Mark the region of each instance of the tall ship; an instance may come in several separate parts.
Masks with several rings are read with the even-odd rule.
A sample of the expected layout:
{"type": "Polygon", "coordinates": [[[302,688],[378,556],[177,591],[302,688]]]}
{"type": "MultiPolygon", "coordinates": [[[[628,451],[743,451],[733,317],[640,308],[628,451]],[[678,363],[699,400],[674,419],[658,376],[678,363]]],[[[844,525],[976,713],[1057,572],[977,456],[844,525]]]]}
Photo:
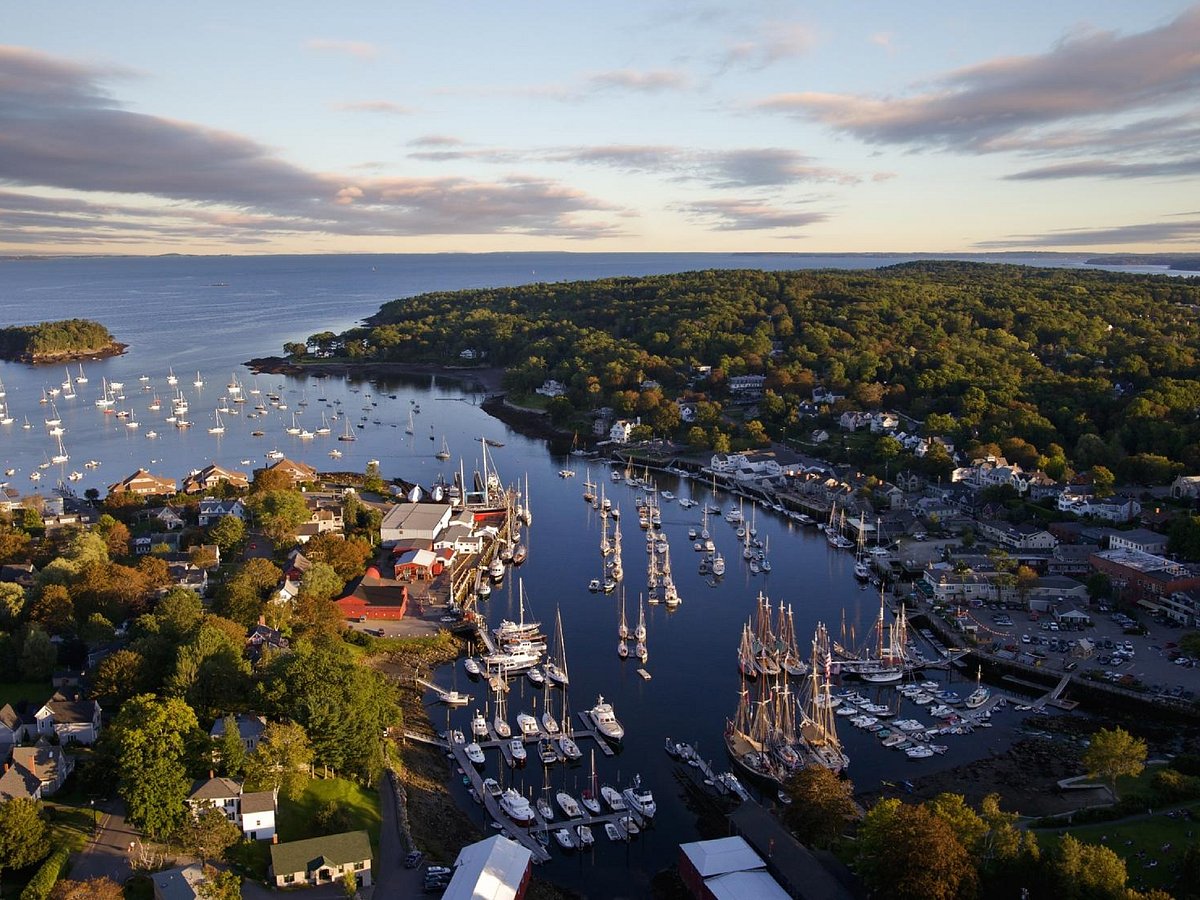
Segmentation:
{"type": "Polygon", "coordinates": [[[832,663],[842,675],[852,675],[873,683],[890,683],[898,681],[918,667],[918,662],[909,651],[907,618],[904,605],[900,606],[893,622],[885,622],[884,598],[881,591],[879,612],[870,642],[858,651],[851,651],[838,644],[833,645],[832,663]]]}

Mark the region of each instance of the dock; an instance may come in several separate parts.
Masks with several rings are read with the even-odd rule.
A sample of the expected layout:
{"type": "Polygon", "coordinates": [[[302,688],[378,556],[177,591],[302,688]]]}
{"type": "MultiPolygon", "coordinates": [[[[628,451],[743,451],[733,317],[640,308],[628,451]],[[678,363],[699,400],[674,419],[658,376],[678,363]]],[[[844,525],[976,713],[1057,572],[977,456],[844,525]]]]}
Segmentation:
{"type": "MultiPolygon", "coordinates": [[[[534,824],[521,826],[509,819],[500,808],[498,800],[483,787],[483,774],[466,756],[466,743],[452,743],[450,749],[458,766],[465,775],[493,821],[502,825],[509,834],[531,852],[534,863],[542,864],[551,859],[548,848],[538,838],[538,833],[545,834],[563,827],[573,829],[578,825],[599,826],[602,832],[605,823],[614,823],[627,840],[629,836],[620,821],[628,816],[640,828],[647,824],[646,820],[632,809],[592,815],[580,803],[581,815],[571,819],[544,819],[536,810],[534,824]]],[[[498,739],[489,723],[489,739],[478,741],[482,749],[497,749],[510,768],[515,764],[511,754],[511,739],[498,739]]],[[[540,728],[538,732],[518,737],[525,745],[534,744],[529,757],[530,764],[538,764],[537,743],[550,736],[540,728]]],[[[611,756],[614,750],[592,729],[588,727],[571,735],[577,742],[582,738],[591,738],[599,744],[605,754],[611,756]]],[[[564,758],[559,752],[558,757],[561,762],[564,758]]],[[[596,835],[597,842],[604,835],[596,835]]]]}

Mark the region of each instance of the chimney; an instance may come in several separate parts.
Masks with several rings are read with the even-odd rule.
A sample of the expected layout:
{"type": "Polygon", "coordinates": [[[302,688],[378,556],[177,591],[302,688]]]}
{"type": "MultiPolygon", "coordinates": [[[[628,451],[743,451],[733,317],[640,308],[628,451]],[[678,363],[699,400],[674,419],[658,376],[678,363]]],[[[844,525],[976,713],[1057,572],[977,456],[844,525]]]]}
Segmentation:
{"type": "Polygon", "coordinates": [[[209,779],[212,780],[215,776],[214,770],[209,769],[209,779]]]}
{"type": "Polygon", "coordinates": [[[265,615],[260,615],[258,619],[258,625],[262,626],[266,625],[265,619],[265,615]]]}

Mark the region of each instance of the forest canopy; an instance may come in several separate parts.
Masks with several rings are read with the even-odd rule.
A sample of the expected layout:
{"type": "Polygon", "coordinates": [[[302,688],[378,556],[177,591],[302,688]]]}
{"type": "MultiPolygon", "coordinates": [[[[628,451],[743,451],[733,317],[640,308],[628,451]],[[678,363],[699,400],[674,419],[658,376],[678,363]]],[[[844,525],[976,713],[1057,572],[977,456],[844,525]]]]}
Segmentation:
{"type": "Polygon", "coordinates": [[[326,332],[308,339],[324,355],[367,361],[460,363],[464,350],[486,350],[488,364],[506,367],[509,387],[530,391],[548,377],[563,382],[576,409],[610,405],[651,378],[671,397],[693,388],[718,401],[729,376],[763,373],[774,412],[767,419],[771,437],[781,437],[816,385],[843,393],[856,408],[888,407],[925,423],[927,432],[948,432],[966,444],[1021,439],[1032,452],[1069,457],[1076,463],[1112,465],[1130,456],[1200,468],[1200,279],[947,261],[921,261],[866,271],[810,270],[776,272],[731,270],[426,294],[387,302],[364,326],[336,336],[326,332]]]}
{"type": "Polygon", "coordinates": [[[0,328],[0,358],[25,362],[59,361],[78,357],[120,352],[123,348],[114,338],[105,326],[95,321],[83,319],[70,319],[36,324],[0,328]]]}

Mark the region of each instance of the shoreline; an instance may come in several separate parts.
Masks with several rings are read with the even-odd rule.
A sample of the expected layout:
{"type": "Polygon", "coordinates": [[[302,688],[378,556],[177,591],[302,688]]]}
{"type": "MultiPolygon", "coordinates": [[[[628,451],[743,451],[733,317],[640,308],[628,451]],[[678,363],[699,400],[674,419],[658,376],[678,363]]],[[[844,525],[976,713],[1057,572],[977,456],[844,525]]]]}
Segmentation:
{"type": "Polygon", "coordinates": [[[0,357],[6,361],[20,363],[35,366],[58,365],[77,361],[98,360],[124,355],[130,345],[119,342],[115,342],[107,348],[65,352],[52,354],[21,354],[16,356],[0,357]]]}
{"type": "Polygon", "coordinates": [[[438,376],[473,383],[490,395],[502,392],[501,383],[505,370],[499,367],[449,366],[431,363],[369,362],[357,363],[345,361],[331,362],[322,361],[299,363],[283,357],[271,356],[253,358],[242,364],[256,374],[282,374],[292,376],[308,374],[319,376],[340,375],[367,379],[384,375],[423,375],[438,376]]]}

